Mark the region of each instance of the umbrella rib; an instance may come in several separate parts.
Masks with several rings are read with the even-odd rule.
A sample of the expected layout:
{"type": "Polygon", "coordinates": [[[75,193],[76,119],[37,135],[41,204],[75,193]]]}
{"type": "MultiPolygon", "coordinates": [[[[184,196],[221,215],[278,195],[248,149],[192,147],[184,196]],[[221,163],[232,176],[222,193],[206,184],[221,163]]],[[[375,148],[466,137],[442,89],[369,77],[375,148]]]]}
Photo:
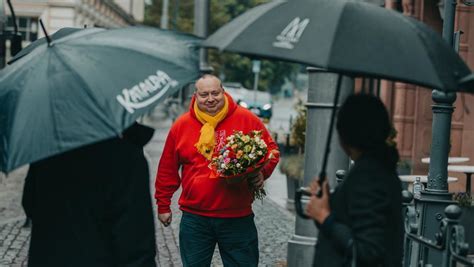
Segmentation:
{"type": "MultiPolygon", "coordinates": [[[[1,142],[5,142],[5,145],[1,145],[6,149],[3,151],[2,158],[3,166],[0,165],[0,172],[3,168],[3,170],[8,171],[12,170],[12,164],[15,162],[7,159],[7,156],[10,152],[10,147],[9,145],[12,138],[12,131],[8,132],[5,131],[4,134],[1,138],[1,142]]],[[[22,65],[8,66],[1,72],[7,72],[0,80],[0,85],[4,81],[11,76],[18,75],[18,70],[22,68],[22,71],[30,71],[36,69],[32,67],[26,67],[22,65]]],[[[15,128],[15,123],[16,121],[12,118],[16,117],[18,110],[18,105],[14,104],[15,108],[12,113],[13,114],[7,118],[10,127],[5,127],[5,129],[10,128],[11,130],[15,128]]],[[[18,84],[15,87],[15,92],[17,95],[17,101],[19,101],[22,96],[24,92],[23,88],[18,84]]],[[[34,57],[28,61],[33,62],[39,61],[43,59],[42,57],[34,57]]],[[[10,92],[4,87],[0,87],[6,90],[6,92],[10,92]]],[[[17,165],[13,167],[19,166],[17,165]]]]}

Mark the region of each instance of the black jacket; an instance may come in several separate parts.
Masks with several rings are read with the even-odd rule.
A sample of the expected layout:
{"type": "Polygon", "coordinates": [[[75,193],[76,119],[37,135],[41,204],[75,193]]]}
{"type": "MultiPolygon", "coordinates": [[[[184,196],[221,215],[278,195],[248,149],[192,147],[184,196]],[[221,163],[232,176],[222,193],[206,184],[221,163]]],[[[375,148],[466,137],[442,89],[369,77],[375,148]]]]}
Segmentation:
{"type": "Polygon", "coordinates": [[[30,267],[40,266],[57,267],[79,266],[102,267],[134,266],[155,267],[156,248],[152,204],[149,186],[149,169],[143,153],[143,145],[152,137],[153,131],[136,125],[123,133],[123,137],[111,139],[83,147],[31,164],[25,184],[23,203],[27,215],[32,218],[32,231],[28,263],[30,267]]]}
{"type": "Polygon", "coordinates": [[[402,265],[403,238],[404,232],[402,218],[401,183],[395,171],[390,171],[378,160],[369,156],[362,156],[354,165],[342,183],[330,197],[331,215],[319,228],[318,240],[316,246],[313,266],[326,267],[350,266],[351,256],[355,250],[357,266],[378,267],[376,266],[393,267],[402,265]]]}

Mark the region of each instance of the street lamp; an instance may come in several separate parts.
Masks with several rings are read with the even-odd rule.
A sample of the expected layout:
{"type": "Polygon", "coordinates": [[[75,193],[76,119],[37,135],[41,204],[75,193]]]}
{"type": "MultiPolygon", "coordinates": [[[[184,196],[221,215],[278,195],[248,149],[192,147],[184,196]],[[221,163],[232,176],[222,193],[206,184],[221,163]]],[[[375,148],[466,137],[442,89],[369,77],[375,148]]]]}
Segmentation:
{"type": "Polygon", "coordinates": [[[169,0],[164,0],[162,4],[162,12],[161,16],[160,27],[163,29],[168,29],[168,14],[169,0]]]}
{"type": "Polygon", "coordinates": [[[1,69],[5,66],[6,52],[6,47],[5,42],[6,40],[4,31],[6,26],[6,17],[4,5],[4,0],[0,1],[0,69],[1,69]]]}
{"type": "MultiPolygon", "coordinates": [[[[200,37],[206,38],[208,34],[209,15],[210,5],[210,0],[194,0],[194,34],[200,37]]],[[[202,47],[200,50],[200,69],[201,73],[205,73],[207,71],[212,71],[212,67],[208,64],[208,56],[206,48],[202,47]]]]}
{"type": "MultiPolygon", "coordinates": [[[[434,102],[432,106],[433,115],[432,126],[432,144],[430,154],[430,162],[428,176],[428,183],[426,189],[421,192],[421,198],[415,201],[415,206],[419,215],[420,224],[418,235],[426,237],[434,236],[439,230],[439,224],[442,217],[443,211],[446,206],[453,203],[452,196],[448,189],[447,178],[447,168],[449,151],[452,114],[454,110],[453,104],[456,99],[456,93],[452,92],[447,93],[436,89],[432,91],[432,98],[434,102]]],[[[455,49],[456,43],[454,29],[457,0],[440,0],[437,4],[440,10],[441,17],[443,20],[443,29],[442,34],[443,38],[449,45],[455,49]]],[[[419,255],[425,263],[440,262],[443,257],[442,253],[435,251],[424,254],[418,251],[419,255]]],[[[474,4],[474,0],[462,0],[463,4],[470,5],[474,4]]],[[[413,252],[417,249],[412,247],[413,252]]],[[[460,32],[457,36],[459,39],[460,32]]]]}
{"type": "MultiPolygon", "coordinates": [[[[441,19],[444,20],[444,4],[444,0],[439,0],[437,4],[437,6],[438,6],[441,19]]],[[[462,0],[461,2],[466,5],[469,6],[474,6],[474,0],[462,0]]]]}

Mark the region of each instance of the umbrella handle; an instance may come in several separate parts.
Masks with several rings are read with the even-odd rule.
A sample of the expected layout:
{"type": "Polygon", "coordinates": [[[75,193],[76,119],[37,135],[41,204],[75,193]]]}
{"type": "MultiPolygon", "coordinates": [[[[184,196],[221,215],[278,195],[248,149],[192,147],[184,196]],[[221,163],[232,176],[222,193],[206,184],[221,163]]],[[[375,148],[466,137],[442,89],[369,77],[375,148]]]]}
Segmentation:
{"type": "Polygon", "coordinates": [[[319,187],[315,195],[319,198],[321,198],[323,194],[323,183],[327,178],[327,176],[325,170],[322,170],[319,175],[319,179],[318,181],[319,187]]]}
{"type": "Polygon", "coordinates": [[[301,218],[306,219],[310,219],[310,217],[306,215],[306,214],[303,210],[303,209],[301,201],[303,195],[308,196],[308,197],[311,196],[311,192],[308,191],[306,187],[301,187],[297,189],[295,193],[295,208],[297,213],[301,218]]]}

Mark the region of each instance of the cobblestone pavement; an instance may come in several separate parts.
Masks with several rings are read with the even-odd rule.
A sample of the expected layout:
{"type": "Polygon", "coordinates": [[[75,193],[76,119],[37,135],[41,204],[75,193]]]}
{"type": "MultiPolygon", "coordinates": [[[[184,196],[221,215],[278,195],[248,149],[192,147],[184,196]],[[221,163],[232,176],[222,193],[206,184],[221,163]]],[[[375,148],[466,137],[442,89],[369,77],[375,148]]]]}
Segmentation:
{"type": "MultiPolygon", "coordinates": [[[[27,254],[31,229],[22,227],[25,219],[21,205],[21,194],[24,180],[27,170],[27,165],[11,173],[7,177],[0,173],[0,267],[26,266],[27,254]]],[[[255,219],[259,236],[260,260],[259,266],[286,266],[287,242],[294,231],[294,215],[272,200],[271,195],[262,202],[256,201],[254,205],[255,219]]],[[[155,217],[155,221],[157,248],[157,261],[160,266],[166,267],[171,266],[182,266],[179,253],[178,239],[181,214],[177,205],[178,191],[174,196],[172,208],[173,214],[173,223],[168,227],[162,226],[155,217]]],[[[150,124],[156,129],[154,137],[144,149],[149,162],[150,170],[150,185],[152,192],[154,187],[154,179],[157,166],[171,121],[158,117],[156,113],[144,122],[150,124]]],[[[213,259],[212,266],[223,266],[216,248],[213,259]]],[[[284,179],[280,175],[271,179],[284,179]]],[[[281,190],[269,190],[270,194],[281,190]]]]}

